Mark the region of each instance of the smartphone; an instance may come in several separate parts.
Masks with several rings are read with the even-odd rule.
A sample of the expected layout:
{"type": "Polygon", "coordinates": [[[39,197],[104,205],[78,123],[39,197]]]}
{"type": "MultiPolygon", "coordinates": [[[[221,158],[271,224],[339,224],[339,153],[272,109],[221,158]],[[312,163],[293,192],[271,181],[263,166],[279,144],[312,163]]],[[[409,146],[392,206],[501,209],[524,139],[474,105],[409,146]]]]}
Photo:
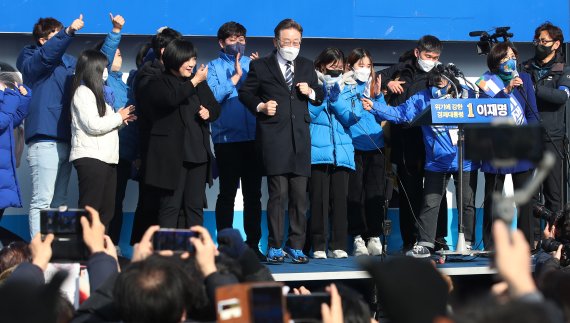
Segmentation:
{"type": "Polygon", "coordinates": [[[84,216],[90,221],[90,214],[84,209],[69,209],[64,207],[57,209],[44,209],[40,210],[40,231],[42,235],[50,234],[54,234],[54,240],[52,244],[52,262],[60,263],[71,262],[79,262],[86,261],[89,256],[89,252],[83,240],[82,226],[80,220],[84,216]]]}
{"type": "Polygon", "coordinates": [[[473,160],[494,161],[492,160],[528,160],[534,162],[539,162],[542,158],[544,150],[543,133],[543,128],[538,125],[524,125],[519,126],[511,125],[471,125],[465,127],[465,155],[466,159],[473,160]]]}
{"type": "Polygon", "coordinates": [[[57,209],[44,209],[40,210],[40,232],[43,234],[47,234],[51,233],[55,235],[66,234],[82,234],[82,229],[80,219],[83,216],[90,218],[88,212],[84,209],[65,209],[67,208],[57,209]]]}
{"type": "Polygon", "coordinates": [[[190,241],[190,237],[197,237],[200,235],[196,232],[192,231],[188,229],[160,229],[154,233],[152,240],[153,244],[154,251],[169,250],[177,252],[188,252],[192,253],[195,251],[193,245],[190,241]]]}
{"type": "Polygon", "coordinates": [[[291,316],[291,319],[297,322],[322,322],[321,309],[321,304],[325,303],[330,305],[330,294],[325,292],[318,292],[307,295],[300,295],[288,294],[286,300],[287,308],[291,316]]]}
{"type": "Polygon", "coordinates": [[[282,286],[264,286],[262,287],[256,287],[251,291],[250,308],[252,309],[251,314],[254,319],[253,322],[283,322],[284,316],[282,286]]]}

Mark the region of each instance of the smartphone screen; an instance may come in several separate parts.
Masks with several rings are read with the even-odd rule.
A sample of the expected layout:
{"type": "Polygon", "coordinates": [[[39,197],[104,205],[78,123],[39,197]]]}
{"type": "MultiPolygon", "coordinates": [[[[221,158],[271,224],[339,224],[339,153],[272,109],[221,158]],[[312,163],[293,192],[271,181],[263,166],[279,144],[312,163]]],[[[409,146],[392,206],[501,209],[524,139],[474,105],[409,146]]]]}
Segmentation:
{"type": "Polygon", "coordinates": [[[322,319],[321,314],[321,304],[325,303],[330,305],[330,293],[319,292],[321,293],[313,293],[310,295],[300,295],[288,294],[286,300],[287,304],[287,308],[291,316],[291,319],[296,321],[311,322],[321,322],[322,319]]]}
{"type": "Polygon", "coordinates": [[[188,229],[161,229],[154,233],[153,240],[153,247],[155,251],[164,250],[169,250],[183,252],[187,251],[193,254],[194,250],[194,247],[190,240],[191,237],[198,237],[198,233],[195,232],[188,229]]]}
{"type": "Polygon", "coordinates": [[[40,211],[40,230],[42,234],[47,234],[52,233],[56,235],[61,234],[77,234],[82,232],[80,218],[84,216],[88,217],[88,212],[84,209],[69,209],[65,211],[61,211],[58,209],[44,209],[40,211]]]}
{"type": "Polygon", "coordinates": [[[284,317],[282,299],[282,290],[281,286],[273,286],[269,287],[258,287],[253,290],[251,294],[252,314],[255,323],[262,322],[282,322],[284,317]]]}

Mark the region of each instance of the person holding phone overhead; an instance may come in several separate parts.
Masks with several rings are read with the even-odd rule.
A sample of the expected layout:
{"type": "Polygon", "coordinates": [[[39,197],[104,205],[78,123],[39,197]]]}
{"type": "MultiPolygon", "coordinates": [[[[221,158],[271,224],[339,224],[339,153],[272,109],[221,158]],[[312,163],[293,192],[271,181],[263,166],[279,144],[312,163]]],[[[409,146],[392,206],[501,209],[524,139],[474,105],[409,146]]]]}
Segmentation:
{"type": "Polygon", "coordinates": [[[251,61],[248,76],[239,91],[239,98],[249,110],[257,116],[256,139],[262,158],[265,173],[268,177],[268,185],[269,199],[267,209],[268,214],[269,234],[267,260],[271,262],[284,262],[283,240],[285,219],[283,204],[288,198],[289,208],[289,240],[286,245],[285,250],[295,263],[308,263],[308,258],[302,251],[305,241],[307,201],[306,195],[308,179],[311,173],[311,145],[309,127],[311,120],[308,109],[308,102],[314,105],[321,105],[324,95],[322,88],[318,83],[317,76],[311,61],[298,55],[300,50],[303,28],[292,19],[283,19],[274,30],[274,45],[276,49],[268,56],[251,61]]]}

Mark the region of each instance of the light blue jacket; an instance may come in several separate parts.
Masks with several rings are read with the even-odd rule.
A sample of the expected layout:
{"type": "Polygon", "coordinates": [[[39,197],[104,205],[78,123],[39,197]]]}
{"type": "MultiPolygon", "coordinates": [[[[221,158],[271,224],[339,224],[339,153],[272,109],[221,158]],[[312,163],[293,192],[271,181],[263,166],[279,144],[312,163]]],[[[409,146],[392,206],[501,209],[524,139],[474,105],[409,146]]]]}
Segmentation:
{"type": "MultiPolygon", "coordinates": [[[[457,126],[447,126],[440,125],[436,126],[421,126],[426,155],[425,170],[443,173],[458,172],[458,161],[457,146],[453,144],[450,132],[456,130],[457,126]]],[[[399,124],[405,124],[410,122],[425,109],[429,107],[432,96],[431,92],[428,88],[413,95],[403,103],[396,107],[390,107],[384,102],[375,103],[370,115],[374,115],[379,122],[385,120],[399,124]]],[[[472,171],[478,168],[478,164],[465,160],[463,166],[463,171],[472,171]]]]}
{"type": "Polygon", "coordinates": [[[256,122],[255,116],[244,106],[238,98],[238,90],[246,79],[251,59],[245,55],[240,58],[240,62],[243,73],[241,78],[235,86],[231,80],[235,72],[235,56],[228,55],[221,51],[219,57],[208,64],[208,74],[207,81],[216,99],[221,104],[221,113],[218,119],[211,123],[212,138],[213,144],[251,141],[255,140],[256,122]]]}
{"type": "MultiPolygon", "coordinates": [[[[366,83],[360,82],[353,79],[353,72],[348,72],[343,75],[343,81],[344,85],[338,100],[339,109],[351,111],[352,113],[361,115],[360,120],[349,128],[349,133],[352,139],[355,150],[364,151],[373,151],[384,147],[383,130],[379,123],[375,120],[374,116],[364,110],[361,101],[358,96],[362,96],[366,87],[366,83]]],[[[376,103],[377,100],[384,102],[383,96],[373,99],[376,103]]]]}
{"type": "MultiPolygon", "coordinates": [[[[360,120],[362,112],[360,109],[351,110],[348,105],[338,99],[333,101],[327,94],[327,90],[325,87],[325,99],[320,106],[315,106],[309,103],[309,111],[311,118],[310,128],[311,140],[311,164],[330,164],[344,167],[355,170],[354,153],[354,147],[348,129],[360,120]]],[[[317,72],[321,84],[323,81],[323,75],[317,72]]]]}
{"type": "MultiPolygon", "coordinates": [[[[108,77],[105,84],[112,90],[113,99],[112,102],[107,102],[112,106],[115,111],[127,105],[127,103],[131,103],[128,96],[131,92],[128,85],[122,80],[123,73],[119,71],[110,71],[113,63],[116,50],[118,49],[121,38],[121,34],[119,33],[109,32],[101,49],[101,52],[106,55],[108,62],[107,68],[108,72],[108,77]]],[[[130,122],[128,126],[122,127],[119,131],[119,155],[120,159],[124,159],[130,161],[137,159],[138,138],[136,121],[133,122],[130,122]]]]}

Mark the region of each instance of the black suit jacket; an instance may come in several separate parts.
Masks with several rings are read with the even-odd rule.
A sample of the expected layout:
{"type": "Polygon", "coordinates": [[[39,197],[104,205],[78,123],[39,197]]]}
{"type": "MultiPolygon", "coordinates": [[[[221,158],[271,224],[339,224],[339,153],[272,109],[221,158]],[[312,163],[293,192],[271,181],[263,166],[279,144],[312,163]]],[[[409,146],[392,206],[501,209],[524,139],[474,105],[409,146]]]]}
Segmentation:
{"type": "Polygon", "coordinates": [[[309,126],[311,120],[308,110],[308,97],[302,94],[295,85],[301,82],[306,82],[315,92],[315,105],[321,105],[324,95],[322,88],[318,83],[317,76],[312,61],[302,57],[297,57],[294,62],[294,74],[292,90],[287,87],[285,80],[277,61],[276,50],[270,55],[250,62],[250,68],[245,82],[239,90],[239,100],[257,116],[256,139],[266,175],[281,175],[290,173],[303,176],[310,176],[311,154],[311,144],[309,126]],[[256,110],[259,103],[271,100],[276,101],[278,105],[274,116],[268,116],[256,110]]]}
{"type": "MultiPolygon", "coordinates": [[[[147,115],[151,123],[147,157],[145,179],[146,184],[164,189],[175,190],[178,184],[184,160],[184,145],[188,145],[193,150],[199,150],[206,153],[208,157],[208,162],[211,161],[209,122],[216,120],[220,112],[220,107],[205,80],[194,87],[190,81],[181,79],[168,72],[164,72],[150,80],[147,84],[141,87],[141,95],[140,100],[145,100],[149,106],[147,115]],[[186,127],[193,127],[195,131],[201,131],[202,138],[190,138],[190,142],[184,142],[186,127]],[[201,104],[209,110],[210,116],[209,121],[204,121],[197,116],[201,104]]],[[[208,176],[208,184],[212,182],[210,170],[208,176]]]]}

